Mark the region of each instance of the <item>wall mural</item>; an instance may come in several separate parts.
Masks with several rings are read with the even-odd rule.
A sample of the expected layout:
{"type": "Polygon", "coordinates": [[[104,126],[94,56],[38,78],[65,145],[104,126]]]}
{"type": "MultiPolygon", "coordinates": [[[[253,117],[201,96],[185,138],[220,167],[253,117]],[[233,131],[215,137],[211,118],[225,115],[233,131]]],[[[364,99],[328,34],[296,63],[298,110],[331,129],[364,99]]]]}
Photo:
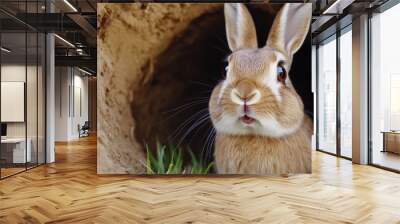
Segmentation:
{"type": "Polygon", "coordinates": [[[311,87],[311,38],[309,30],[311,19],[311,4],[292,3],[284,4],[249,4],[233,3],[219,4],[173,3],[169,4],[151,3],[126,3],[120,4],[104,3],[98,5],[98,91],[98,174],[240,174],[279,175],[311,172],[311,138],[313,131],[313,97],[311,87]]]}

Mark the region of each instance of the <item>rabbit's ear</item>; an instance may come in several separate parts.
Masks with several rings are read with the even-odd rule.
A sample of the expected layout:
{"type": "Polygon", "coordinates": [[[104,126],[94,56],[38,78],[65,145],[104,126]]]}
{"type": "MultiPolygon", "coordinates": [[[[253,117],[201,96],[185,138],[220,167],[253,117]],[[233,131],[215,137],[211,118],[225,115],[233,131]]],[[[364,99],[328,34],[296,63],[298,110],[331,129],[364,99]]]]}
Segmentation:
{"type": "Polygon", "coordinates": [[[257,48],[257,39],[255,27],[252,17],[245,5],[241,3],[225,3],[224,6],[225,21],[227,38],[229,47],[232,51],[234,51],[245,48],[257,48]]]}
{"type": "Polygon", "coordinates": [[[285,53],[290,57],[299,50],[303,43],[308,33],[312,15],[312,5],[309,3],[286,3],[282,8],[276,17],[271,28],[267,41],[267,46],[281,51],[285,53]]]}

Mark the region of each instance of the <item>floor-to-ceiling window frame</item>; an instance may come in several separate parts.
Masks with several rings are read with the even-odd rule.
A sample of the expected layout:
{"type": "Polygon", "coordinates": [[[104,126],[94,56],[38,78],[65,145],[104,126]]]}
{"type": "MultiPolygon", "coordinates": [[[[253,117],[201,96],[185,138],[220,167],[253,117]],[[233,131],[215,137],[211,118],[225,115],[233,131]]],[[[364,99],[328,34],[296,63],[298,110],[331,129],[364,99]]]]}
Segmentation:
{"type": "Polygon", "coordinates": [[[398,49],[399,49],[398,40],[400,33],[396,28],[398,22],[400,7],[398,1],[392,0],[369,12],[368,25],[369,30],[368,35],[369,42],[368,45],[369,49],[368,58],[368,93],[368,123],[368,163],[373,166],[396,172],[400,172],[400,135],[400,122],[399,118],[400,110],[400,105],[398,97],[400,90],[400,68],[397,61],[398,49]]]}
{"type": "Polygon", "coordinates": [[[339,155],[345,158],[352,159],[352,76],[352,26],[351,24],[340,30],[338,56],[338,70],[340,71],[339,76],[338,84],[339,88],[338,90],[339,102],[338,100],[339,107],[337,111],[338,115],[339,131],[338,133],[340,137],[339,148],[339,155]]]}
{"type": "MultiPolygon", "coordinates": [[[[2,97],[7,97],[6,92],[6,88],[11,89],[18,86],[19,83],[24,84],[21,93],[23,96],[23,118],[18,120],[5,120],[1,117],[2,128],[6,127],[6,136],[2,136],[2,142],[0,145],[0,180],[36,167],[46,163],[46,49],[46,34],[24,22],[27,21],[27,13],[36,13],[45,12],[45,0],[37,0],[13,1],[7,0],[0,3],[0,44],[1,48],[0,59],[0,80],[2,84],[0,87],[2,97]],[[12,7],[23,13],[15,14],[6,8],[12,7]],[[14,23],[12,27],[9,25],[10,21],[14,23]]],[[[6,108],[0,104],[0,111],[5,112],[6,108]]]]}
{"type": "Polygon", "coordinates": [[[349,64],[348,60],[351,59],[351,49],[343,49],[351,46],[351,23],[342,29],[337,29],[336,33],[319,42],[316,47],[316,73],[317,71],[316,80],[317,90],[316,109],[317,113],[316,126],[316,150],[336,156],[351,160],[351,105],[351,95],[349,100],[349,93],[351,94],[351,80],[348,84],[351,79],[351,66],[349,71],[349,64]]]}
{"type": "Polygon", "coordinates": [[[318,67],[317,70],[317,110],[317,150],[329,153],[335,155],[337,150],[337,136],[336,113],[337,100],[336,95],[337,88],[336,81],[337,83],[336,52],[337,48],[336,35],[332,35],[319,43],[316,50],[318,67]]]}

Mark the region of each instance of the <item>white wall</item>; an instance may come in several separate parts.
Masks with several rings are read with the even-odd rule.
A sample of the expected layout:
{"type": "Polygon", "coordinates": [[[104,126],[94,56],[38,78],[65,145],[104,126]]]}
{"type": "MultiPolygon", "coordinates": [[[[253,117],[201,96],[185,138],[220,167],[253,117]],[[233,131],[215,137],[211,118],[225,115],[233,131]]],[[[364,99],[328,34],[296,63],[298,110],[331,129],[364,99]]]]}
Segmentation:
{"type": "Polygon", "coordinates": [[[69,106],[69,96],[68,96],[70,80],[69,73],[69,68],[65,67],[56,67],[55,70],[55,128],[55,141],[67,141],[68,139],[69,126],[68,122],[69,112],[68,110],[69,106]]]}
{"type": "Polygon", "coordinates": [[[88,78],[86,75],[85,77],[81,76],[82,72],[77,75],[76,74],[77,69],[75,71],[74,80],[73,84],[74,88],[74,93],[73,91],[74,96],[72,96],[74,100],[74,106],[72,109],[73,118],[71,121],[71,128],[72,126],[71,134],[74,138],[78,138],[79,136],[78,128],[78,124],[83,125],[85,121],[88,121],[88,78]]]}
{"type": "Polygon", "coordinates": [[[85,121],[88,121],[88,77],[84,76],[84,74],[75,68],[69,67],[56,67],[55,95],[55,141],[70,141],[79,138],[78,125],[83,125],[85,121]]]}

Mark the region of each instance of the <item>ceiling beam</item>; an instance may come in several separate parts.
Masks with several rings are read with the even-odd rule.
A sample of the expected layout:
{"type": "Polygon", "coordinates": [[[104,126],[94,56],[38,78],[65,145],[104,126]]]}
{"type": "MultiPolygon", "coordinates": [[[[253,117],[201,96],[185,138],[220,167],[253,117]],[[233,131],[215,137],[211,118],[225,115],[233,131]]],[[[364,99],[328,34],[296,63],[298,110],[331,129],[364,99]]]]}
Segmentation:
{"type": "Polygon", "coordinates": [[[55,56],[55,65],[58,66],[70,66],[85,67],[89,68],[94,71],[96,71],[97,65],[97,60],[95,57],[87,56],[55,56]]]}
{"type": "Polygon", "coordinates": [[[322,12],[322,14],[327,15],[333,15],[342,14],[344,10],[345,9],[355,1],[356,0],[336,0],[327,6],[322,12]]]}
{"type": "Polygon", "coordinates": [[[87,20],[87,19],[80,14],[78,13],[71,13],[66,15],[78,25],[92,38],[96,38],[97,34],[97,32],[96,28],[91,25],[87,20]]]}

